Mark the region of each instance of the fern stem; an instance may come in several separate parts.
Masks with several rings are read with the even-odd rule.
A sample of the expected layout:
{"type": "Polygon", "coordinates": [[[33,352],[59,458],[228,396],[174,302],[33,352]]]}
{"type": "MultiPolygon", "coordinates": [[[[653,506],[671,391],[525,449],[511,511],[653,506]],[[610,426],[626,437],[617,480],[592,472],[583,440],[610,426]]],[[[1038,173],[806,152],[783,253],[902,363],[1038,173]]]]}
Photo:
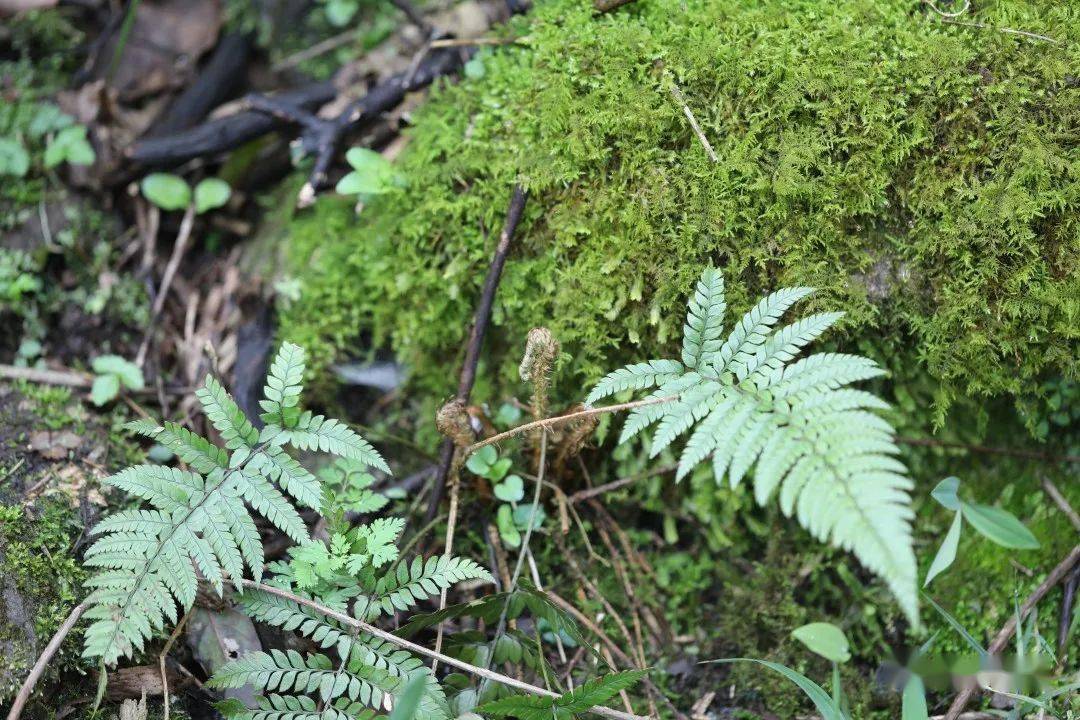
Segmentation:
{"type": "Polygon", "coordinates": [[[665,403],[677,400],[678,395],[658,398],[651,398],[598,408],[589,408],[585,410],[526,423],[473,444],[464,449],[463,456],[467,457],[483,447],[494,444],[526,432],[540,428],[546,429],[589,417],[633,409],[640,407],[665,403]]]}
{"type": "MultiPolygon", "coordinates": [[[[530,694],[554,698],[559,698],[559,694],[530,684],[488,669],[482,668],[427,648],[374,626],[368,623],[332,609],[313,600],[299,596],[283,589],[246,579],[241,579],[242,586],[282,598],[310,608],[349,627],[355,628],[407,650],[437,660],[448,665],[483,678],[488,679],[530,694]]],[[[589,712],[616,720],[654,720],[646,716],[641,716],[600,706],[589,708],[589,712]]]]}

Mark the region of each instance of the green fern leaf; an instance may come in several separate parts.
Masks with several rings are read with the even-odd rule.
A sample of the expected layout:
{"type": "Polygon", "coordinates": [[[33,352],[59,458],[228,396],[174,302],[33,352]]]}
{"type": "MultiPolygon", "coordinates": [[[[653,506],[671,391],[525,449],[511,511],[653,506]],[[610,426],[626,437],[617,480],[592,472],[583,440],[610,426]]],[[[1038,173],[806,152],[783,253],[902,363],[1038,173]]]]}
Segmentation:
{"type": "Polygon", "coordinates": [[[203,388],[196,391],[196,395],[200,401],[207,417],[219,432],[226,447],[233,450],[244,447],[253,448],[259,441],[259,433],[254,427],[222,385],[214,378],[208,375],[203,388]]]}
{"type": "Polygon", "coordinates": [[[671,398],[668,402],[638,407],[627,418],[620,442],[624,442],[656,423],[649,453],[655,457],[683,434],[690,433],[679,462],[676,479],[681,479],[702,462],[710,460],[717,483],[728,477],[733,488],[753,469],[755,499],[763,505],[777,494],[782,512],[793,516],[817,538],[854,553],[861,563],[884,580],[913,624],[918,624],[916,568],[911,534],[910,481],[897,456],[893,427],[877,413],[887,405],[869,393],[848,386],[884,373],[872,360],[853,355],[819,353],[796,359],[803,349],[841,318],[842,313],[821,313],[775,328],[785,311],[812,292],[811,288],[782,289],[764,298],[742,317],[721,345],[719,335],[723,320],[723,285],[716,270],[705,270],[692,298],[684,334],[682,363],[671,361],[663,368],[679,368],[658,381],[634,386],[629,379],[646,374],[639,363],[609,374],[588,397],[592,400],[622,389],[656,387],[649,398],[671,398]]]}
{"type": "Polygon", "coordinates": [[[327,419],[320,415],[313,415],[309,412],[304,412],[298,420],[294,428],[286,432],[293,447],[302,450],[317,450],[360,461],[388,473],[389,468],[379,453],[365,440],[345,424],[333,419],[327,419]]]}
{"type": "Polygon", "coordinates": [[[287,428],[294,426],[300,415],[298,408],[305,368],[305,351],[298,346],[286,342],[281,347],[270,367],[264,392],[264,399],[259,403],[264,412],[260,417],[266,424],[275,424],[287,428]]]}
{"type": "Polygon", "coordinates": [[[481,579],[493,583],[490,573],[470,559],[449,557],[441,555],[429,557],[426,563],[421,557],[414,558],[411,564],[402,563],[394,570],[380,578],[377,584],[373,604],[379,607],[387,614],[410,609],[415,603],[437,595],[443,590],[458,582],[469,579],[481,579]]]}

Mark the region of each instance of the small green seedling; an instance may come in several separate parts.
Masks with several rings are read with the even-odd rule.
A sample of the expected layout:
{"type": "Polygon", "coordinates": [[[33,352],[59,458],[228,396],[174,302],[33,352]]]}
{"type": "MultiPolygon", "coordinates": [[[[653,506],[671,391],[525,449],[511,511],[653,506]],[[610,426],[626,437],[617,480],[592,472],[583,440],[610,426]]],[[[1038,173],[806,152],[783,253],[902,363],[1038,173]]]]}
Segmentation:
{"type": "MultiPolygon", "coordinates": [[[[529,528],[529,518],[532,512],[532,504],[520,505],[525,495],[524,481],[518,474],[508,474],[512,464],[510,458],[500,458],[495,448],[489,445],[481,448],[467,459],[466,468],[475,474],[492,482],[494,496],[505,504],[500,505],[496,513],[496,526],[502,540],[508,547],[515,548],[520,546],[522,537],[521,533],[529,528]]],[[[537,507],[533,529],[539,528],[543,523],[546,516],[542,508],[537,507]]]]}
{"type": "Polygon", "coordinates": [[[394,170],[393,165],[380,154],[367,148],[352,148],[346,154],[346,160],[353,169],[338,182],[335,190],[341,194],[357,194],[363,199],[367,197],[386,193],[404,184],[404,178],[394,170]]]}
{"type": "Polygon", "coordinates": [[[200,215],[225,205],[231,196],[231,188],[225,181],[218,178],[207,178],[199,182],[193,190],[187,181],[177,175],[166,173],[153,173],[145,177],[141,184],[142,193],[148,200],[161,209],[168,211],[190,210],[200,215]]]}
{"type": "Polygon", "coordinates": [[[30,156],[20,140],[13,137],[0,137],[0,175],[7,175],[17,177],[22,177],[26,175],[30,166],[30,156]]]}
{"type": "Polygon", "coordinates": [[[141,390],[145,387],[142,371],[133,363],[117,355],[105,355],[95,358],[92,362],[92,368],[95,374],[90,396],[93,403],[98,406],[104,405],[117,397],[122,386],[135,391],[141,390]]]}
{"type": "Polygon", "coordinates": [[[939,504],[955,513],[951,526],[931,565],[924,583],[924,588],[938,575],[950,567],[956,558],[963,519],[967,520],[980,534],[996,544],[1009,549],[1036,549],[1040,547],[1038,539],[1012,514],[998,507],[967,502],[958,496],[960,481],[957,477],[948,477],[940,482],[931,494],[939,504]]]}
{"type": "Polygon", "coordinates": [[[343,27],[349,23],[358,11],[359,7],[357,0],[324,0],[324,11],[329,22],[336,27],[343,27]]]}
{"type": "Polygon", "coordinates": [[[43,161],[46,168],[52,168],[66,161],[71,165],[87,166],[93,164],[96,157],[95,153],[88,139],[86,126],[81,125],[70,125],[58,131],[46,147],[43,161]]]}

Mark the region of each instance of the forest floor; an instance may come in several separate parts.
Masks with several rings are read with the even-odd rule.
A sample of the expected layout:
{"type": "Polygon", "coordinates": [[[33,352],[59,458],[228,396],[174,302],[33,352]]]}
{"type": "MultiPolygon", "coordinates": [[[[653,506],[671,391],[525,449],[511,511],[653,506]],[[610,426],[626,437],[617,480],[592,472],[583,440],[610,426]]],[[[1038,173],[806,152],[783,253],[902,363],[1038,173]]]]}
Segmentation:
{"type": "MultiPolygon", "coordinates": [[[[168,421],[223,441],[195,395],[208,373],[220,378],[248,418],[259,416],[265,376],[282,341],[278,319],[305,295],[307,278],[295,255],[293,222],[301,222],[308,249],[318,206],[370,216],[401,179],[394,170],[431,88],[484,77],[484,58],[528,44],[529,2],[408,0],[177,0],[45,2],[36,11],[0,1],[0,563],[0,707],[9,708],[53,634],[87,596],[85,557],[100,519],[135,505],[103,479],[135,463],[178,465],[167,443],[136,437],[124,423],[168,421]]],[[[919,577],[923,577],[954,516],[928,498],[938,479],[962,474],[965,495],[1009,510],[1039,541],[1037,550],[1002,547],[965,530],[955,565],[928,590],[944,613],[923,602],[923,628],[915,628],[883,582],[845,551],[820,542],[774,507],[755,505],[751,490],[717,488],[709,471],[674,483],[675,456],[652,460],[644,448],[616,445],[611,416],[553,424],[550,432],[520,434],[464,459],[461,448],[534,420],[581,411],[587,388],[549,392],[544,380],[507,380],[503,369],[520,361],[526,338],[510,349],[483,334],[517,306],[499,304],[502,263],[513,268],[530,213],[543,214],[543,199],[505,182],[502,205],[486,209],[485,258],[460,292],[471,322],[431,332],[461,338],[454,351],[423,359],[419,385],[389,343],[368,328],[336,327],[331,334],[350,351],[332,358],[324,345],[312,352],[305,404],[349,423],[386,458],[392,471],[349,483],[354,470],[342,465],[341,518],[309,508],[299,514],[316,540],[379,515],[401,515],[409,551],[431,559],[450,553],[478,562],[500,591],[543,593],[547,604],[516,608],[494,662],[484,654],[500,613],[460,613],[413,628],[415,642],[532,685],[569,689],[611,670],[646,670],[644,681],[571,710],[536,710],[559,720],[598,704],[640,716],[702,719],[819,717],[824,711],[787,678],[750,664],[701,664],[719,658],[756,658],[792,667],[833,692],[834,671],[845,689],[843,718],[899,718],[916,648],[932,638],[937,657],[971,659],[971,643],[989,645],[1027,599],[1020,635],[1037,671],[1062,687],[1080,678],[1079,565],[1053,575],[1076,552],[1080,502],[1080,390],[1075,379],[1050,377],[1032,414],[1021,418],[1007,396],[957,408],[961,431],[934,435],[923,422],[900,426],[900,456],[919,482],[913,494],[919,577]],[[791,631],[821,621],[843,629],[846,661],[838,664],[791,631]],[[387,498],[371,511],[369,488],[387,498]]],[[[241,613],[230,588],[218,599],[203,579],[194,608],[112,669],[101,708],[97,708],[98,662],[82,656],[84,625],[76,625],[35,685],[24,718],[147,717],[130,703],[146,697],[153,717],[248,717],[214,705],[224,697],[250,702],[251,688],[217,688],[209,679],[229,661],[262,650],[332,651],[241,613]]],[[[1002,692],[984,692],[952,713],[961,684],[927,673],[929,717],[991,718],[1018,706],[1032,718],[1040,710],[1002,692]]],[[[426,587],[414,613],[483,599],[492,587],[473,577],[448,589],[426,587]]],[[[268,567],[296,566],[295,542],[261,518],[258,527],[268,567]]],[[[455,716],[473,712],[462,676],[438,669],[455,716]]],[[[550,354],[542,378],[571,351],[529,334],[529,353],[550,354]]],[[[691,148],[713,153],[684,97],[691,148]]],[[[1051,709],[1080,718],[1080,701],[1065,693],[1051,709]]],[[[414,619],[399,608],[379,621],[394,632],[414,619]]],[[[596,14],[630,12],[634,3],[596,1],[596,14]]],[[[257,718],[315,717],[299,706],[257,718]]],[[[1011,687],[1034,696],[1050,685],[1011,687]]],[[[519,705],[503,714],[531,718],[519,705]]]]}

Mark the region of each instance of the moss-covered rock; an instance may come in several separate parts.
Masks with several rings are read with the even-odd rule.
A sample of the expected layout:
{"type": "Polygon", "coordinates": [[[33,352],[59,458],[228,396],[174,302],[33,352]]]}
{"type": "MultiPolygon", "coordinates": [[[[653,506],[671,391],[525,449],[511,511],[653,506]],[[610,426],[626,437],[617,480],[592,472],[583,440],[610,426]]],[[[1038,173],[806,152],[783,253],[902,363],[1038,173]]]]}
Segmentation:
{"type": "Polygon", "coordinates": [[[518,348],[530,326],[551,326],[573,358],[564,371],[575,389],[628,357],[666,356],[679,339],[685,295],[704,263],[724,268],[736,312],[763,290],[799,283],[823,288],[814,304],[849,310],[845,329],[860,337],[880,338],[879,357],[900,341],[936,380],[939,408],[958,395],[1033,393],[1042,375],[1077,376],[1080,329],[1080,161],[1075,153],[1080,101],[1074,73],[1080,58],[1080,23],[1066,4],[995,0],[978,5],[979,28],[944,24],[924,6],[910,0],[735,2],[641,0],[615,13],[597,16],[580,0],[546,0],[512,29],[527,45],[484,53],[482,77],[441,88],[421,111],[400,164],[409,188],[371,203],[356,220],[351,203],[329,198],[292,224],[294,273],[303,279],[303,296],[286,315],[282,333],[329,359],[367,333],[395,348],[421,387],[445,394],[453,389],[446,371],[462,344],[514,181],[531,190],[526,220],[498,292],[492,348],[500,381],[513,381],[518,348]],[[719,158],[711,162],[669,88],[676,82],[719,158]],[[998,31],[997,26],[1036,31],[1060,41],[1056,45],[998,31]]]}
{"type": "MultiPolygon", "coordinates": [[[[0,706],[11,699],[40,653],[81,596],[83,572],[72,548],[81,531],[76,514],[64,498],[45,499],[29,511],[18,505],[0,505],[0,658],[0,706]]],[[[78,659],[80,641],[77,632],[65,641],[61,651],[52,663],[51,677],[78,659]]]]}

